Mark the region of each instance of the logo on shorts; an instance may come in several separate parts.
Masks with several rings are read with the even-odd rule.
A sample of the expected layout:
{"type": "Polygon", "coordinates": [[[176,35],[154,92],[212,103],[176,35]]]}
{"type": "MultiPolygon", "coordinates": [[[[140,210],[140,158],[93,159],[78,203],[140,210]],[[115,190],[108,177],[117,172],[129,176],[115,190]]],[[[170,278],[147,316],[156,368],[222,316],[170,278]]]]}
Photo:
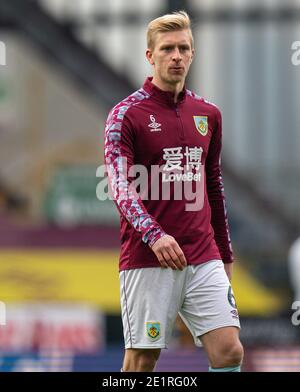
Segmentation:
{"type": "Polygon", "coordinates": [[[235,298],[233,293],[232,288],[233,287],[229,286],[228,293],[228,300],[231,306],[236,309],[237,308],[235,298]]]}
{"type": "Polygon", "coordinates": [[[160,335],[160,323],[158,322],[146,322],[146,328],[147,336],[153,340],[159,337],[160,335]]]}

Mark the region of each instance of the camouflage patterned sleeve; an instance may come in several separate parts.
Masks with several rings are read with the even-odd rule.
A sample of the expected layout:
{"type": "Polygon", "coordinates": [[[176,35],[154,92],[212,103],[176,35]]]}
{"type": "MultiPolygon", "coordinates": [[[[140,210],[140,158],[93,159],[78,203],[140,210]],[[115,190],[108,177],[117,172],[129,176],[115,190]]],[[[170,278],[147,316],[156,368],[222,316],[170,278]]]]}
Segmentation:
{"type": "Polygon", "coordinates": [[[134,163],[134,130],[125,115],[129,107],[129,103],[123,100],[120,104],[113,108],[108,117],[105,130],[105,161],[110,185],[114,201],[120,213],[132,226],[135,230],[141,234],[141,240],[151,246],[160,238],[166,234],[161,227],[147,211],[141,199],[132,185],[132,179],[128,175],[130,168],[134,163]]]}

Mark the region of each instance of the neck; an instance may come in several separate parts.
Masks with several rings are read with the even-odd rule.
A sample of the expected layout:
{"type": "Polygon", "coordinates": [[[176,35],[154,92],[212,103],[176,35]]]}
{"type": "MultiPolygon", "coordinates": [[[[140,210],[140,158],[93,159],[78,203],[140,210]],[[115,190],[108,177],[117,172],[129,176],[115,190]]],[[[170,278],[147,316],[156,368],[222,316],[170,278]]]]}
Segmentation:
{"type": "Polygon", "coordinates": [[[165,82],[156,76],[154,74],[152,81],[152,83],[162,90],[164,91],[168,91],[174,93],[174,102],[176,103],[178,99],[178,96],[183,89],[184,85],[184,80],[181,81],[176,83],[169,83],[165,82]]]}

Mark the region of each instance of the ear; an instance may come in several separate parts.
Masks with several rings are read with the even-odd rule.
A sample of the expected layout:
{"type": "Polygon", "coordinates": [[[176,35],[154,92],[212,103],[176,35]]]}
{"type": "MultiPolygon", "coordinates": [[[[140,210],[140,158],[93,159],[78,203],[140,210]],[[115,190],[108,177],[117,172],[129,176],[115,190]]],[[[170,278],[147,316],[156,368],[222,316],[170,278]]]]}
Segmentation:
{"type": "Polygon", "coordinates": [[[148,48],[146,51],[146,57],[150,64],[153,65],[154,65],[154,62],[153,55],[152,51],[148,48]]]}
{"type": "Polygon", "coordinates": [[[192,61],[194,57],[195,51],[194,47],[192,50],[192,54],[190,62],[192,62],[192,61]]]}

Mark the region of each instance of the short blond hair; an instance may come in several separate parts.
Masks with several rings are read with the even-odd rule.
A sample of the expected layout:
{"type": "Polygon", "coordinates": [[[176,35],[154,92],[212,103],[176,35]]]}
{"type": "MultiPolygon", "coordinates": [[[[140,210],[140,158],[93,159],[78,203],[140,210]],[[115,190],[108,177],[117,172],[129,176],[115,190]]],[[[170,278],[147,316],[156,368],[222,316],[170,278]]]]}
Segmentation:
{"type": "Polygon", "coordinates": [[[167,14],[157,18],[153,20],[148,24],[147,37],[147,45],[149,49],[154,49],[155,38],[157,33],[162,32],[178,31],[183,30],[188,30],[190,36],[191,42],[191,46],[193,49],[194,43],[191,27],[191,23],[189,15],[184,11],[178,11],[171,14],[167,14]]]}

